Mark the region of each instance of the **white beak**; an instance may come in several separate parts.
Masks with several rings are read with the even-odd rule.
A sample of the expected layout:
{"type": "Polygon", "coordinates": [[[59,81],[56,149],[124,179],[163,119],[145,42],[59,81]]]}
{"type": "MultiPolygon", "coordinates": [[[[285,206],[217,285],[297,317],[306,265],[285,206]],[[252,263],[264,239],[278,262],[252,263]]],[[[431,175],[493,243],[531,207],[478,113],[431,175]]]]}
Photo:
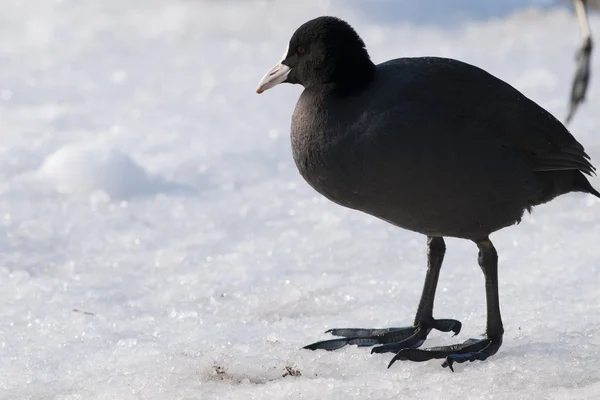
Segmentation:
{"type": "Polygon", "coordinates": [[[280,62],[268,71],[263,77],[260,82],[256,90],[256,93],[260,94],[269,89],[285,81],[287,77],[291,71],[291,68],[283,63],[287,55],[289,49],[289,45],[286,49],[280,62]]]}
{"type": "Polygon", "coordinates": [[[272,68],[272,69],[268,71],[258,84],[258,88],[256,89],[256,93],[260,94],[265,91],[285,81],[287,77],[291,71],[291,67],[281,63],[279,63],[272,68]]]}

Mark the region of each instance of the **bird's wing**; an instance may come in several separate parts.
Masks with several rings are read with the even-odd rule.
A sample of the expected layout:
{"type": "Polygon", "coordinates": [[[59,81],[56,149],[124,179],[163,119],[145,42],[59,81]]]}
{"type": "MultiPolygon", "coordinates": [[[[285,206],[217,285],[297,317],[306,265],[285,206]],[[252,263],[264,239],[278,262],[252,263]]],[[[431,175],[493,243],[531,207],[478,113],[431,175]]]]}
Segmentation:
{"type": "Polygon", "coordinates": [[[449,68],[437,67],[439,71],[444,70],[452,76],[447,77],[459,83],[457,90],[462,90],[458,98],[465,99],[468,107],[477,109],[477,114],[484,118],[491,131],[503,142],[528,161],[534,171],[578,170],[589,175],[595,174],[595,168],[590,162],[590,158],[581,144],[577,141],[563,124],[548,112],[507,83],[477,67],[465,68],[463,63],[452,60],[436,59],[449,68]]]}
{"type": "Polygon", "coordinates": [[[592,176],[595,172],[595,167],[591,164],[589,155],[585,151],[583,147],[572,135],[565,126],[548,112],[507,84],[502,82],[518,94],[519,99],[516,103],[513,96],[503,102],[505,113],[498,117],[506,119],[511,126],[505,125],[503,129],[495,130],[507,143],[511,147],[529,161],[534,171],[577,170],[592,176]]]}

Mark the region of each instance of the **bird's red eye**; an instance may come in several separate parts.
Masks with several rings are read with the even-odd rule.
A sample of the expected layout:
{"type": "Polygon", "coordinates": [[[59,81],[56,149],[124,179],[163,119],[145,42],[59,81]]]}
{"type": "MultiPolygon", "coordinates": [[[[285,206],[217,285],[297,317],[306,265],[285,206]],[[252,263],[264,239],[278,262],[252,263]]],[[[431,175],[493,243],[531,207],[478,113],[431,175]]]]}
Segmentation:
{"type": "Polygon", "coordinates": [[[297,49],[297,51],[300,55],[301,54],[305,53],[305,48],[303,46],[299,46],[297,49]]]}

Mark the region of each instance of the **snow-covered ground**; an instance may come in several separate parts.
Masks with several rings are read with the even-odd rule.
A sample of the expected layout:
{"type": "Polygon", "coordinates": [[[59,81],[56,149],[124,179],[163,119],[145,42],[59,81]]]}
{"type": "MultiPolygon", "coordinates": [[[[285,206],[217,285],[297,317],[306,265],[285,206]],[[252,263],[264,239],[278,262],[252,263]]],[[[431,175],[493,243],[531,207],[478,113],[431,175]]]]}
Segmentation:
{"type": "MultiPolygon", "coordinates": [[[[411,324],[425,273],[425,238],[325,201],[301,180],[292,161],[288,133],[290,117],[301,87],[284,85],[259,97],[253,92],[260,77],[278,60],[296,26],[321,13],[342,16],[358,29],[376,62],[406,55],[447,55],[479,65],[509,82],[563,119],[579,36],[572,10],[549,0],[316,1],[101,0],[0,0],[0,236],[0,399],[331,399],[600,398],[600,201],[575,193],[536,209],[524,222],[492,236],[500,254],[501,298],[506,334],[501,352],[486,362],[457,365],[454,375],[437,362],[397,364],[386,370],[391,355],[370,355],[368,350],[350,347],[334,352],[299,350],[303,345],[329,337],[322,332],[330,327],[381,327],[411,324]]],[[[473,243],[450,239],[434,315],[463,321],[463,332],[456,338],[434,332],[427,344],[452,343],[482,334],[485,321],[484,289],[473,243]]],[[[599,165],[600,157],[600,63],[595,63],[589,98],[570,128],[599,165]]],[[[593,14],[591,22],[600,32],[600,18],[593,14]]]]}

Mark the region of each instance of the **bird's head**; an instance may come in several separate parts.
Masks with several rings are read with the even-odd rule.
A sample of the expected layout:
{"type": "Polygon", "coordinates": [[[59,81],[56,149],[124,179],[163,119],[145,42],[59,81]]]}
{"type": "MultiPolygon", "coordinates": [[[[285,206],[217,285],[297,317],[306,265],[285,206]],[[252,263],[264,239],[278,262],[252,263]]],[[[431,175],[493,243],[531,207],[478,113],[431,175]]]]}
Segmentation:
{"type": "Polygon", "coordinates": [[[365,79],[370,79],[375,68],[369,57],[363,41],[356,32],[347,22],[335,17],[324,16],[316,18],[305,23],[297,29],[290,40],[282,60],[273,67],[260,81],[257,90],[259,94],[281,83],[291,83],[300,84],[306,88],[317,85],[331,83],[341,85],[351,85],[365,79]]]}

